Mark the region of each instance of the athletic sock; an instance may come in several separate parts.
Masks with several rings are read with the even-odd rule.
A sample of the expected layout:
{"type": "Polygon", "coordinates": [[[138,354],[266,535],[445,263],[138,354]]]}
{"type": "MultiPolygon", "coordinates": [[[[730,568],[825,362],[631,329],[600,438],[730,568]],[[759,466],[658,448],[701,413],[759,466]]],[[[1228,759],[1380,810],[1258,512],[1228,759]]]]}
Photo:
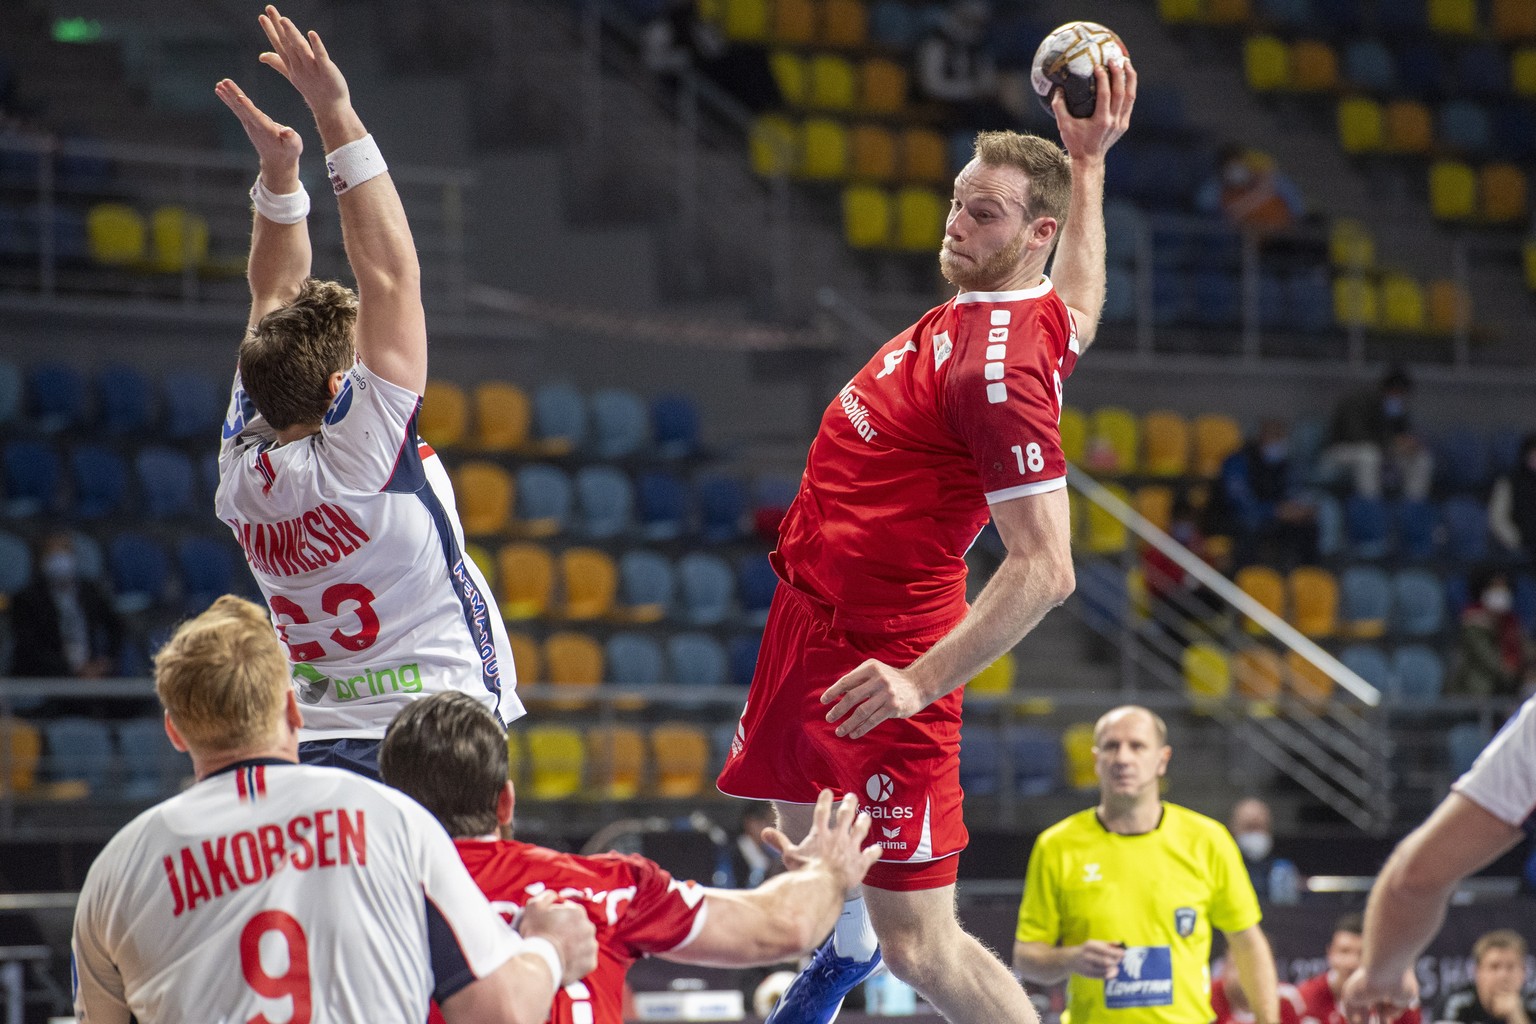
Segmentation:
{"type": "Polygon", "coordinates": [[[862,962],[868,961],[873,958],[878,948],[878,940],[867,912],[862,895],[857,895],[845,901],[833,934],[833,949],[838,956],[862,962]]]}

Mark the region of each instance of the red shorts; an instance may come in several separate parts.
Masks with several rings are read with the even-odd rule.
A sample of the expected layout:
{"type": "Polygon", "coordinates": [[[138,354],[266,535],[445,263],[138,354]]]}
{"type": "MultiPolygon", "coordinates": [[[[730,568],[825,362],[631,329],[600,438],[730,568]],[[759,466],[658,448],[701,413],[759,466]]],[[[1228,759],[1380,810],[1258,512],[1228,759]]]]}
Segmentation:
{"type": "Polygon", "coordinates": [[[868,658],[899,667],[907,667],[954,626],[916,636],[896,636],[834,629],[827,611],[802,592],[781,582],[774,596],[746,706],[717,785],[723,794],[745,798],[812,805],[823,788],[839,796],[853,791],[873,820],[870,839],[885,848],[882,858],[869,872],[864,882],[877,888],[899,891],[939,888],[956,882],[959,852],[968,844],[959,779],[959,741],[963,689],[957,689],[908,719],[887,719],[859,740],[836,736],[820,698],[827,688],[868,658]]]}

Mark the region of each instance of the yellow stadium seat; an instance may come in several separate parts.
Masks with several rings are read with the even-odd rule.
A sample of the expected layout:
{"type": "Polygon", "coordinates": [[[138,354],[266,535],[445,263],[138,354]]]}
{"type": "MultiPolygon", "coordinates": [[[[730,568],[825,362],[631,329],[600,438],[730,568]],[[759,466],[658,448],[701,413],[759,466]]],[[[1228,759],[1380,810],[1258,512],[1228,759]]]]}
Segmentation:
{"type": "Polygon", "coordinates": [[[913,187],[901,188],[896,197],[896,228],[895,241],[898,248],[907,251],[929,251],[936,252],[943,238],[949,203],[946,197],[928,189],[913,187]]]}
{"type": "Polygon", "coordinates": [[[555,571],[554,560],[549,551],[539,545],[530,543],[513,543],[502,547],[497,555],[499,586],[497,592],[498,604],[505,620],[518,621],[540,618],[546,614],[550,606],[555,571]]]}
{"type": "Polygon", "coordinates": [[[896,178],[898,171],[897,141],[895,135],[887,128],[874,124],[859,124],[850,131],[850,161],[849,174],[853,179],[865,181],[888,182],[896,178]]]}
{"type": "Polygon", "coordinates": [[[811,57],[808,63],[808,84],[806,105],[814,109],[836,111],[851,111],[858,101],[858,76],[854,66],[849,60],[836,54],[822,53],[811,57]]]}
{"type": "Polygon", "coordinates": [[[1302,566],[1291,571],[1288,580],[1292,625],[1305,636],[1314,639],[1330,638],[1337,630],[1339,591],[1337,580],[1331,572],[1318,567],[1302,566]]]}
{"type": "Polygon", "coordinates": [[[1214,478],[1219,472],[1222,461],[1242,447],[1243,439],[1241,427],[1235,419],[1224,414],[1210,413],[1196,417],[1193,426],[1194,460],[1193,470],[1196,475],[1208,479],[1214,478]]]}
{"type": "Polygon", "coordinates": [[[1422,287],[1417,280],[1403,273],[1393,272],[1383,274],[1380,285],[1381,327],[1390,330],[1418,332],[1424,329],[1426,322],[1425,295],[1422,287]]]}
{"type": "Polygon", "coordinates": [[[1303,92],[1323,92],[1336,90],[1339,83],[1339,63],[1337,51],[1325,41],[1310,39],[1296,41],[1291,50],[1292,72],[1292,89],[1303,92]]]}
{"type": "Polygon", "coordinates": [[[808,74],[805,60],[798,54],[785,50],[774,50],[769,53],[768,59],[769,71],[786,105],[793,107],[801,107],[807,105],[808,89],[808,74]]]}
{"type": "Polygon", "coordinates": [[[524,743],[520,733],[514,729],[507,732],[508,779],[513,782],[519,793],[522,789],[523,771],[525,765],[524,743]]]}
{"type": "Polygon", "coordinates": [[[1464,324],[1470,325],[1472,321],[1471,299],[1462,286],[1452,279],[1438,279],[1430,283],[1428,294],[1428,325],[1431,330],[1442,333],[1452,333],[1464,324]]]}
{"type": "Polygon", "coordinates": [[[1491,26],[1495,35],[1502,41],[1508,41],[1536,39],[1536,4],[1528,0],[1493,0],[1491,14],[1491,26]]]}
{"type": "Polygon", "coordinates": [[[469,403],[464,391],[455,383],[439,380],[428,380],[419,416],[418,431],[421,438],[434,448],[447,451],[463,443],[469,426],[469,403]]]}
{"type": "Polygon", "coordinates": [[[1288,88],[1291,83],[1291,55],[1286,43],[1277,37],[1262,34],[1248,37],[1244,44],[1244,65],[1245,77],[1249,88],[1256,92],[1269,92],[1288,88]]]}
{"type": "Polygon", "coordinates": [[[867,42],[869,14],[863,0],[827,0],[822,12],[821,33],[821,42],[827,46],[846,49],[862,47],[867,42]]]}
{"type": "Polygon", "coordinates": [[[1386,151],[1405,154],[1421,154],[1430,152],[1434,145],[1434,120],[1432,112],[1426,104],[1414,100],[1400,99],[1388,103],[1383,110],[1383,147],[1386,151]]]}
{"type": "Polygon", "coordinates": [[[966,686],[966,694],[987,695],[1006,695],[1012,691],[1017,668],[1015,655],[1011,651],[1005,653],[999,658],[975,676],[966,686]]]}
{"type": "Polygon", "coordinates": [[[38,770],[42,756],[42,736],[38,727],[20,718],[4,717],[0,719],[0,794],[23,794],[32,790],[36,784],[38,770]]]}
{"type": "Polygon", "coordinates": [[[694,0],[695,17],[702,23],[718,27],[723,25],[725,16],[724,5],[724,0],[694,0]]]}
{"type": "Polygon", "coordinates": [[[636,797],[643,787],[645,762],[645,742],[640,730],[631,727],[607,726],[589,729],[587,735],[588,775],[590,789],[601,799],[626,800],[636,797]]]}
{"type": "Polygon", "coordinates": [[[1282,691],[1285,677],[1284,664],[1274,651],[1262,646],[1252,646],[1239,651],[1232,657],[1232,677],[1236,693],[1247,700],[1267,704],[1272,703],[1282,691]]]}
{"type": "Polygon", "coordinates": [[[508,631],[508,639],[519,684],[537,685],[543,682],[543,662],[541,646],[531,635],[517,631],[508,631]]]}
{"type": "Polygon", "coordinates": [[[1338,276],[1333,283],[1334,321],[1343,326],[1376,327],[1380,316],[1377,287],[1369,278],[1357,276],[1338,276]]]}
{"type": "Polygon", "coordinates": [[[1126,588],[1132,615],[1137,622],[1148,622],[1151,617],[1151,596],[1147,588],[1145,573],[1141,565],[1131,567],[1126,574],[1126,588]]]}
{"type": "Polygon", "coordinates": [[[1173,488],[1162,485],[1145,485],[1135,490],[1133,506],[1138,513],[1160,529],[1166,531],[1170,525],[1175,496],[1173,488]]]}
{"type": "Polygon", "coordinates": [[[585,621],[604,617],[613,610],[617,589],[617,568],[612,556],[596,548],[576,547],[562,552],[558,559],[559,571],[564,595],[561,610],[562,617],[570,620],[585,621]]]}
{"type": "Polygon", "coordinates": [[[655,778],[655,791],[658,796],[666,798],[688,798],[696,796],[703,789],[709,768],[709,744],[707,735],[698,727],[682,723],[670,723],[656,726],[649,735],[655,778]]]}
{"type": "Polygon", "coordinates": [[[1134,414],[1124,408],[1105,406],[1095,410],[1091,416],[1089,468],[1110,475],[1132,474],[1138,471],[1138,458],[1140,445],[1139,424],[1134,414]]]}
{"type": "Polygon", "coordinates": [[[1474,218],[1478,212],[1477,175],[1470,166],[1458,160],[1442,159],[1432,164],[1429,173],[1429,186],[1431,211],[1436,218],[1442,220],[1464,220],[1474,218]]]}
{"type": "Polygon", "coordinates": [[[1511,56],[1510,77],[1512,90],[1518,95],[1526,97],[1536,97],[1536,46],[1522,46],[1511,56]]]}
{"type": "Polygon", "coordinates": [[[843,177],[848,169],[849,143],[847,130],[840,122],[827,118],[812,118],[805,121],[802,130],[803,145],[799,172],[802,177],[815,180],[835,180],[843,177]]]}
{"type": "Polygon", "coordinates": [[[1081,721],[1070,726],[1063,733],[1062,740],[1064,757],[1067,769],[1067,781],[1072,788],[1079,790],[1097,789],[1098,782],[1095,766],[1093,724],[1081,721]]]}
{"type": "Polygon", "coordinates": [[[1185,648],[1182,655],[1182,673],[1187,693],[1196,711],[1209,711],[1213,706],[1221,703],[1229,696],[1232,687],[1231,668],[1225,652],[1219,647],[1204,643],[1194,643],[1185,648]]]}
{"type": "Polygon", "coordinates": [[[1336,268],[1359,271],[1373,270],[1375,266],[1375,240],[1367,227],[1359,221],[1349,218],[1339,218],[1331,223],[1329,238],[1329,255],[1331,264],[1336,268]]]}
{"type": "Polygon", "coordinates": [[[763,177],[775,177],[791,173],[799,165],[802,140],[799,126],[781,115],[767,114],[757,118],[753,123],[749,139],[749,155],[754,172],[763,177]]]}
{"type": "Polygon", "coordinates": [[[454,487],[462,524],[466,535],[475,536],[496,535],[505,530],[510,523],[514,504],[515,488],[512,476],[501,466],[485,461],[469,461],[460,466],[455,476],[454,487]]]}
{"type": "Polygon", "coordinates": [[[1337,126],[1340,145],[1345,152],[1354,155],[1380,151],[1385,143],[1384,116],[1381,105],[1372,98],[1361,96],[1353,96],[1340,100],[1337,110],[1337,126]]]}
{"type": "Polygon", "coordinates": [[[1476,0],[1428,0],[1427,11],[1427,20],[1432,31],[1440,34],[1466,36],[1479,34],[1476,0]]]}
{"type": "Polygon", "coordinates": [[[843,213],[844,237],[850,247],[862,249],[886,247],[890,243],[893,226],[893,212],[889,194],[884,190],[874,186],[858,185],[845,188],[843,195],[843,213]]]}
{"type": "Polygon", "coordinates": [[[1248,23],[1253,16],[1249,0],[1208,0],[1205,13],[1206,19],[1209,23],[1217,25],[1239,25],[1248,23]]]}
{"type": "Polygon", "coordinates": [[[468,542],[465,546],[465,553],[479,570],[494,591],[496,578],[496,564],[494,556],[484,547],[478,543],[468,542]]]}
{"type": "Polygon", "coordinates": [[[1061,410],[1058,424],[1064,456],[1069,463],[1081,464],[1085,458],[1089,428],[1087,416],[1078,408],[1064,405],[1061,410]]]}
{"type": "MultiPolygon", "coordinates": [[[[1276,570],[1266,566],[1254,565],[1243,568],[1236,574],[1234,581],[1239,588],[1268,610],[1283,619],[1286,615],[1286,594],[1285,581],[1276,570]]],[[[1244,626],[1252,633],[1261,634],[1266,631],[1254,621],[1245,617],[1244,626]]]]}
{"type": "Polygon", "coordinates": [[[1495,224],[1506,224],[1522,221],[1527,217],[1527,177],[1523,169],[1512,163],[1496,162],[1485,165],[1479,172],[1479,193],[1481,197],[1481,216],[1484,221],[1495,224]]]}
{"type": "Polygon", "coordinates": [[[92,206],[87,214],[87,239],[88,251],[93,262],[104,266],[133,267],[142,265],[146,259],[148,232],[144,218],[132,207],[122,203],[99,203],[92,206]]]}
{"type": "MultiPolygon", "coordinates": [[[[1083,545],[1088,552],[1094,554],[1114,554],[1125,550],[1129,541],[1129,534],[1124,524],[1096,504],[1088,504],[1085,517],[1083,545]]],[[[1106,488],[1116,497],[1129,504],[1131,495],[1119,484],[1107,484],[1106,488]]]]}
{"type": "Polygon", "coordinates": [[[578,795],[583,789],[585,750],[580,733],[573,729],[553,726],[536,726],[526,730],[525,735],[530,779],[526,791],[532,800],[553,800],[570,798],[578,795]]]}
{"type": "Polygon", "coordinates": [[[476,386],[473,396],[477,448],[489,452],[509,452],[522,448],[528,443],[532,419],[531,403],[527,394],[522,388],[508,382],[488,381],[476,386]]]}
{"type": "Polygon", "coordinates": [[[574,695],[549,701],[548,706],[557,710],[579,710],[589,706],[590,700],[575,695],[597,688],[601,683],[604,675],[604,656],[602,646],[589,635],[572,631],[558,631],[546,638],[543,650],[546,673],[550,685],[574,695]]]}
{"type": "Polygon", "coordinates": [[[818,7],[814,0],[773,0],[772,35],[774,41],[781,44],[804,46],[814,41],[818,28],[818,7]]]}
{"type": "Polygon", "coordinates": [[[860,81],[859,104],[861,109],[872,113],[893,114],[900,112],[906,107],[909,82],[907,69],[898,62],[883,57],[873,57],[863,61],[860,66],[860,81]]]}
{"type": "Polygon", "coordinates": [[[152,214],[150,224],[151,250],[151,267],[160,273],[180,273],[189,268],[194,269],[208,262],[209,228],[206,218],[183,207],[171,205],[157,208],[152,214]]]}
{"type": "Polygon", "coordinates": [[[1288,651],[1285,658],[1289,687],[1293,695],[1310,705],[1319,707],[1327,703],[1334,691],[1336,684],[1332,677],[1317,666],[1294,651],[1288,651]]]}
{"type": "Polygon", "coordinates": [[[1165,22],[1172,24],[1199,22],[1203,20],[1201,0],[1158,0],[1158,9],[1160,18],[1165,22]]]}
{"type": "Polygon", "coordinates": [[[768,40],[771,28],[770,3],[766,0],[724,0],[724,13],[721,27],[727,39],[734,42],[764,42],[768,40]]]}
{"type": "Polygon", "coordinates": [[[899,156],[898,161],[900,177],[907,182],[941,185],[950,182],[947,149],[944,138],[941,134],[931,129],[919,127],[909,127],[901,133],[898,144],[899,156]]]}
{"type": "Polygon", "coordinates": [[[1188,471],[1190,446],[1189,425],[1183,416],[1176,412],[1163,410],[1147,413],[1142,420],[1142,432],[1144,451],[1142,470],[1148,475],[1156,477],[1175,477],[1184,475],[1188,471]]]}

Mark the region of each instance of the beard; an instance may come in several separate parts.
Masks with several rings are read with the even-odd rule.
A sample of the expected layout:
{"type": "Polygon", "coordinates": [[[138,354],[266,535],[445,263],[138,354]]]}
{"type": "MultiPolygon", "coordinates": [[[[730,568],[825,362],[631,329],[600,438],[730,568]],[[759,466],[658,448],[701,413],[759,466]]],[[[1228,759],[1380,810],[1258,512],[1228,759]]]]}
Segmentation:
{"type": "Polygon", "coordinates": [[[1011,241],[1001,249],[980,261],[973,260],[951,251],[947,236],[941,246],[939,261],[942,275],[950,283],[961,289],[978,291],[995,290],[992,286],[1007,279],[1017,268],[1020,256],[1024,249],[1028,224],[1011,241]]]}

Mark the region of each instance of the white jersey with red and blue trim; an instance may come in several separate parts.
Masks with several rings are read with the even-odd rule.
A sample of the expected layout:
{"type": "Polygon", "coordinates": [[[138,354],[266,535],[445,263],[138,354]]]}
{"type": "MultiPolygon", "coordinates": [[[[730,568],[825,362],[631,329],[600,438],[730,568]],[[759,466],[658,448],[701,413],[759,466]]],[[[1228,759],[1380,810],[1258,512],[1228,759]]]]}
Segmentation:
{"type": "Polygon", "coordinates": [[[522,715],[509,641],[490,586],[464,550],[464,538],[449,477],[438,456],[416,435],[420,396],[375,375],[359,360],[347,375],[317,434],[283,445],[256,411],[236,376],[220,452],[216,511],[240,543],[292,662],[294,687],[304,708],[303,739],[380,738],[396,713],[411,700],[440,690],[459,690],[475,696],[505,724],[522,715]]]}
{"type": "Polygon", "coordinates": [[[425,1021],[431,999],[444,1000],[518,954],[522,941],[495,912],[463,866],[448,835],[429,813],[400,792],[342,770],[258,758],[228,767],[134,819],[108,843],[89,870],[76,911],[73,939],[75,1010],[82,1024],[221,1022],[272,1020],[300,1022],[425,1021]]]}

